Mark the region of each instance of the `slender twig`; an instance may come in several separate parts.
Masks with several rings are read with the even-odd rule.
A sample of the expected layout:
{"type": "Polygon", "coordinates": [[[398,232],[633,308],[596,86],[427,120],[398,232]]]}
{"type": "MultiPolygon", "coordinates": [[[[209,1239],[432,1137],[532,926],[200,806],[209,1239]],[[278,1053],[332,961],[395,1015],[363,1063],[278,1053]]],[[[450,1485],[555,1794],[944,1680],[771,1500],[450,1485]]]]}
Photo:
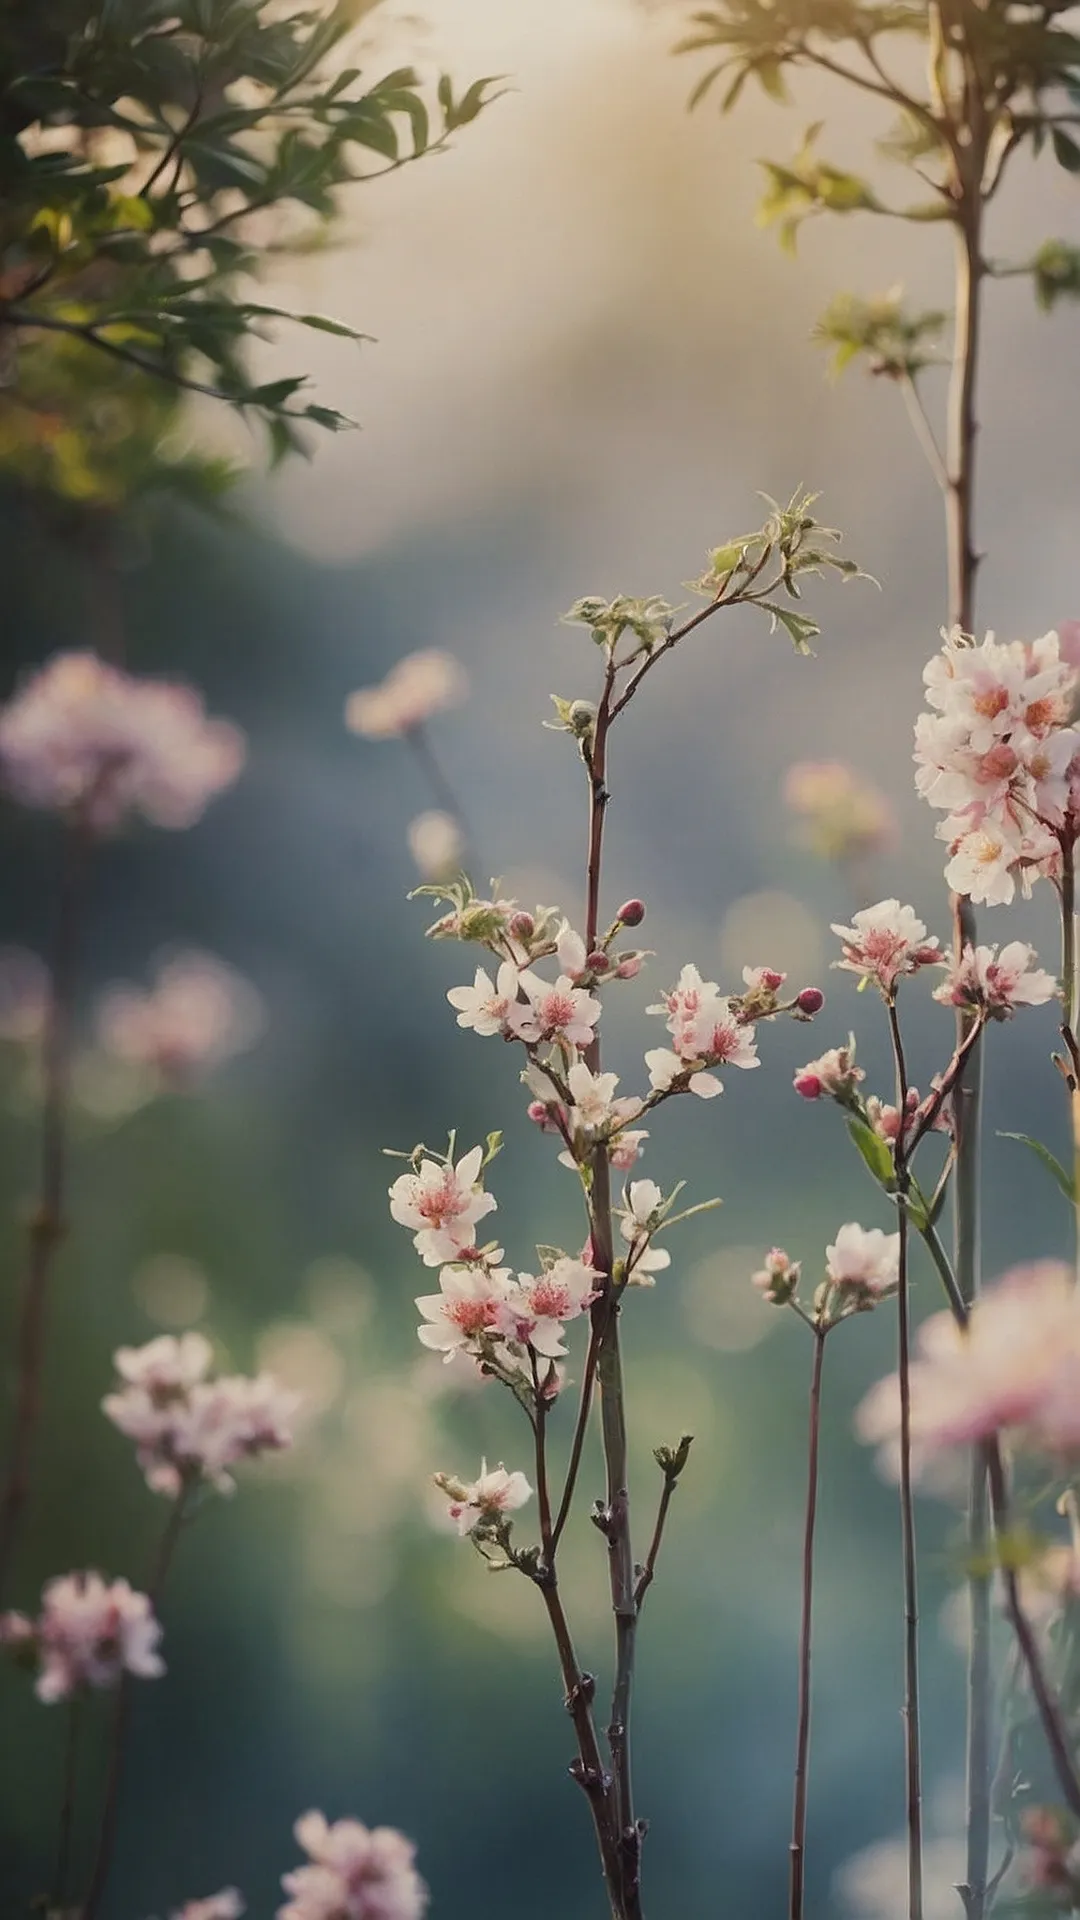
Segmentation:
{"type": "Polygon", "coordinates": [[[1075,844],[1064,831],[1060,837],[1062,867],[1059,889],[1061,917],[1062,988],[1063,1013],[1061,1031],[1068,1056],[1068,1080],[1070,1123],[1073,1146],[1074,1265],[1080,1276],[1080,1046],[1077,1035],[1078,1015],[1078,986],[1076,940],[1076,897],[1075,844]]]}
{"type": "Polygon", "coordinates": [[[29,1244],[18,1333],[17,1392],[10,1455],[0,1507],[0,1597],[6,1590],[22,1516],[29,1490],[33,1448],[40,1416],[50,1288],[55,1255],[66,1229],[65,1196],[70,1068],[82,898],[90,844],[89,829],[77,821],[65,828],[52,976],[43,1045],[43,1093],[38,1194],[29,1227],[29,1244]]]}
{"type": "Polygon", "coordinates": [[[543,1393],[541,1379],[535,1349],[528,1348],[534,1395],[534,1411],[531,1422],[534,1435],[534,1455],[543,1562],[546,1569],[552,1565],[552,1517],[547,1462],[546,1435],[547,1403],[543,1393]]]}
{"type": "MultiPolygon", "coordinates": [[[[1060,1710],[1044,1671],[1037,1639],[1021,1603],[1017,1573],[1008,1553],[1000,1554],[1007,1612],[1023,1657],[1032,1693],[1044,1731],[1063,1798],[1073,1814],[1080,1818],[1080,1777],[1060,1710]]],[[[1004,1465],[999,1442],[996,1437],[983,1448],[985,1476],[988,1481],[995,1528],[1000,1542],[1007,1540],[1009,1525],[1008,1495],[1004,1465]]]]}
{"type": "Polygon", "coordinates": [[[811,1715],[812,1614],[814,1578],[814,1548],[818,1493],[822,1372],[827,1326],[813,1322],[814,1348],[809,1401],[807,1490],[803,1542],[802,1579],[802,1606],[800,1627],[797,1726],[792,1827],[790,1850],[789,1920],[802,1920],[804,1910],[805,1866],[811,1715]]]}
{"type": "Polygon", "coordinates": [[[554,1556],[569,1513],[575,1490],[591,1411],[597,1360],[601,1336],[594,1322],[591,1327],[581,1387],[578,1412],[564,1487],[552,1531],[551,1552],[554,1556]]]}
{"type": "Polygon", "coordinates": [[[906,1156],[904,1130],[909,1082],[903,1043],[894,995],[888,994],[886,1000],[896,1072],[896,1100],[899,1122],[893,1150],[898,1221],[898,1365],[900,1410],[899,1479],[904,1607],[904,1707],[909,1920],[922,1920],[923,1897],[921,1746],[920,1724],[918,1591],[911,1444],[909,1212],[910,1176],[906,1156]]]}
{"type": "Polygon", "coordinates": [[[945,462],[916,384],[910,373],[905,371],[899,382],[912,426],[931,471],[943,493],[948,490],[948,474],[945,462]]]}
{"type": "Polygon", "coordinates": [[[58,1826],[56,1858],[50,1901],[50,1907],[63,1910],[70,1868],[77,1788],[79,1747],[83,1704],[78,1694],[73,1694],[67,1706],[61,1798],[58,1826]]]}
{"type": "Polygon", "coordinates": [[[634,1591],[634,1597],[639,1616],[644,1598],[654,1579],[670,1506],[678,1483],[679,1471],[663,1468],[663,1484],[652,1537],[645,1561],[638,1575],[634,1591]]]}
{"type": "MultiPolygon", "coordinates": [[[[96,1920],[105,1894],[114,1855],[120,1797],[131,1707],[131,1676],[125,1670],[118,1685],[110,1730],[108,1767],[103,1808],[96,1853],[85,1903],[80,1912],[80,1920],[96,1920]]],[[[151,1569],[146,1590],[156,1613],[180,1538],[189,1513],[189,1505],[194,1489],[190,1480],[184,1482],[174,1502],[151,1569]]]]}

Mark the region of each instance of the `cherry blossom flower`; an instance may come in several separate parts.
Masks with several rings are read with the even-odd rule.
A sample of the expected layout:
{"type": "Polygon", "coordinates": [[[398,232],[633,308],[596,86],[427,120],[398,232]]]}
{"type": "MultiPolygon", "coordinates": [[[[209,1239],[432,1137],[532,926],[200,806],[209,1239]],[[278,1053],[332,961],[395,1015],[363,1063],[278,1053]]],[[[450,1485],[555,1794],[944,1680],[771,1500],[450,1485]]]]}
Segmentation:
{"type": "Polygon", "coordinates": [[[842,940],[843,959],[833,964],[875,982],[887,997],[892,996],[899,978],[928,965],[941,965],[944,959],[936,938],[928,938],[926,927],[909,906],[902,906],[897,899],[887,899],[855,914],[850,927],[834,923],[831,930],[842,940]]]}
{"type": "Polygon", "coordinates": [[[665,1091],[684,1078],[688,1089],[701,1098],[712,1098],[723,1091],[723,1084],[705,1069],[723,1063],[746,1069],[760,1065],[751,1026],[740,1018],[734,1002],[720,995],[715,982],[704,982],[695,966],[684,966],[676,986],[646,1012],[664,1016],[674,1047],[648,1050],[645,1059],[653,1090],[665,1091]]]}
{"type": "Polygon", "coordinates": [[[257,992],[239,973],[211,955],[192,951],[177,954],[160,965],[151,991],[120,984],[104,992],[97,1011],[97,1030],[102,1047],[128,1063],[152,1067],[169,1085],[184,1086],[197,1074],[252,1046],[265,1025],[262,1004],[257,992]]]}
{"type": "Polygon", "coordinates": [[[439,881],[449,877],[460,869],[465,851],[465,839],[459,824],[449,813],[439,810],[428,810],[419,815],[410,823],[407,834],[409,850],[421,878],[426,881],[439,881]]]}
{"type": "Polygon", "coordinates": [[[669,1267],[671,1258],[669,1250],[651,1246],[651,1236],[659,1224],[659,1212],[663,1204],[663,1194],[656,1182],[649,1180],[631,1182],[625,1194],[626,1206],[619,1212],[620,1230],[628,1245],[625,1272],[627,1285],[654,1286],[653,1275],[669,1267]]]}
{"type": "Polygon", "coordinates": [[[999,951],[996,946],[965,946],[959,960],[950,959],[945,980],[934,991],[934,998],[947,1004],[984,1010],[989,1016],[1000,1020],[1010,1017],[1019,1006],[1044,1004],[1057,995],[1057,982],[1051,974],[1032,965],[1037,955],[1032,947],[1020,940],[1008,944],[999,951]]]}
{"type": "MultiPolygon", "coordinates": [[[[566,976],[572,981],[576,981],[588,971],[589,957],[583,937],[571,927],[570,923],[564,917],[556,933],[556,959],[561,974],[566,976]]],[[[606,954],[603,958],[606,966],[606,954]]]]}
{"type": "MultiPolygon", "coordinates": [[[[1012,1270],[998,1285],[981,1295],[972,1309],[966,1330],[958,1326],[950,1313],[935,1315],[920,1328],[919,1353],[911,1368],[911,1424],[913,1452],[922,1459],[945,1448],[970,1445],[1004,1431],[1049,1456],[1075,1458],[1080,1448],[1080,1296],[1064,1263],[1043,1261],[1012,1270]]],[[[862,1402],[857,1425],[864,1440],[889,1444],[899,1429],[899,1392],[894,1377],[879,1382],[862,1402]]]]}
{"type": "Polygon", "coordinates": [[[479,1526],[488,1527],[497,1526],[509,1512],[517,1510],[531,1497],[532,1489],[523,1472],[509,1472],[502,1463],[490,1471],[483,1459],[479,1478],[469,1485],[446,1475],[436,1475],[436,1483],[450,1498],[450,1516],[456,1523],[460,1536],[472,1532],[479,1526]]]}
{"type": "Polygon", "coordinates": [[[1060,862],[1059,831],[1075,838],[1077,823],[1073,776],[1080,739],[1071,724],[1076,699],[1077,671],[1053,632],[1031,643],[1000,644],[990,635],[980,644],[955,631],[923,672],[929,711],[919,716],[915,732],[916,786],[930,804],[948,814],[937,830],[950,847],[946,876],[953,889],[987,905],[1011,901],[1018,876],[1027,892],[1040,873],[1053,878],[1060,862]]]}
{"type": "Polygon", "coordinates": [[[484,968],[476,968],[473,987],[464,986],[451,989],[447,992],[447,1000],[457,1011],[457,1024],[484,1037],[511,1032],[509,1016],[518,999],[519,972],[515,964],[509,960],[500,964],[494,985],[484,968]]]}
{"type": "Polygon", "coordinates": [[[113,1356],[122,1387],[101,1402],[104,1414],[136,1447],[137,1461],[151,1489],[174,1499],[192,1482],[201,1481],[226,1494],[234,1489],[230,1468],[243,1460],[289,1447],[292,1440],[290,1422],[300,1404],[300,1396],[283,1388],[270,1373],[208,1377],[213,1351],[204,1336],[191,1332],[180,1337],[160,1336],[139,1349],[122,1348],[113,1356]]]}
{"type": "Polygon", "coordinates": [[[894,1291],[898,1283],[900,1234],[886,1234],[880,1229],[865,1229],[853,1221],[838,1228],[835,1242],[826,1247],[826,1269],[828,1280],[843,1295],[852,1300],[877,1301],[894,1291]]]}
{"type": "Polygon", "coordinates": [[[58,654],[27,682],[0,711],[0,776],[15,798],[28,805],[75,813],[97,831],[114,830],[131,811],[164,828],[184,828],[196,822],[211,798],[234,782],[243,766],[245,750],[243,735],[231,723],[207,718],[201,697],[187,686],[133,677],[87,651],[58,654]]]}
{"type": "Polygon", "coordinates": [[[853,1095],[856,1085],[866,1077],[863,1071],[855,1065],[853,1043],[848,1046],[832,1049],[797,1070],[793,1082],[794,1088],[803,1098],[814,1100],[826,1095],[845,1102],[853,1095]]]}
{"type": "Polygon", "coordinates": [[[297,1820],[293,1834],[310,1862],[284,1875],[282,1883],[289,1900],[278,1909],[277,1920],[420,1920],[428,1905],[428,1890],[415,1869],[415,1846],[397,1830],[384,1827],[369,1829],[351,1818],[329,1824],[321,1812],[311,1811],[297,1820]]]}
{"type": "MultiPolygon", "coordinates": [[[[899,1109],[894,1105],[883,1102],[876,1096],[872,1095],[867,1098],[865,1105],[866,1118],[873,1131],[890,1145],[896,1142],[901,1132],[899,1109]]],[[[903,1131],[906,1137],[915,1123],[919,1105],[919,1095],[917,1089],[909,1088],[906,1095],[903,1131]]]]}
{"type": "Polygon", "coordinates": [[[801,1273],[801,1263],[792,1261],[783,1249],[773,1248],[765,1255],[763,1267],[751,1275],[752,1284],[770,1304],[787,1305],[796,1293],[801,1273]]]}
{"type": "Polygon", "coordinates": [[[349,730],[367,739],[387,739],[405,736],[427,723],[436,714],[461,703],[467,697],[468,683],[464,670],[455,658],[442,650],[426,649],[404,656],[379,685],[354,692],[346,701],[345,722],[349,730]]]}
{"type": "Polygon", "coordinates": [[[47,1704],[63,1700],[85,1687],[104,1689],[116,1686],[125,1672],[144,1678],[158,1677],[166,1670],[157,1650],[162,1633],[149,1599],[122,1578],[107,1584],[97,1572],[71,1573],[48,1582],[43,1591],[41,1612],[36,1622],[11,1612],[0,1618],[0,1641],[14,1648],[22,1657],[31,1652],[36,1656],[39,1671],[34,1691],[47,1704]]]}
{"type": "Polygon", "coordinates": [[[441,1352],[448,1363],[459,1350],[474,1352],[481,1337],[500,1331],[498,1308],[510,1291],[512,1276],[509,1269],[477,1267],[464,1269],[446,1265],[440,1275],[440,1292],[434,1295],[418,1297],[416,1302],[425,1322],[417,1329],[420,1342],[433,1351],[441,1352]]]}
{"type": "Polygon", "coordinates": [[[842,862],[881,851],[896,840],[896,819],[884,795],[866,779],[841,762],[801,762],[791,766],[784,781],[784,798],[788,808],[802,820],[805,842],[822,857],[842,862]]]}
{"type": "Polygon", "coordinates": [[[509,1011],[508,1020],[512,1031],[529,1044],[562,1042],[572,1048],[588,1048],[594,1037],[594,1029],[602,1011],[600,1001],[583,989],[575,988],[569,974],[560,974],[553,986],[527,968],[519,977],[519,984],[527,996],[527,1004],[519,1003],[509,1011]]]}
{"type": "Polygon", "coordinates": [[[499,1303],[496,1312],[500,1329],[507,1338],[531,1347],[548,1360],[563,1357],[567,1351],[562,1343],[563,1324],[579,1317],[598,1295],[597,1283],[603,1281],[602,1273],[579,1260],[563,1256],[539,1275],[519,1274],[515,1285],[499,1303]]]}
{"type": "Polygon", "coordinates": [[[476,1223],[497,1207],[496,1200],[476,1185],[482,1169],[483,1151],[478,1145],[456,1164],[424,1158],[416,1171],[400,1176],[389,1189],[391,1215],[398,1223],[414,1231],[414,1245],[425,1265],[434,1266],[461,1258],[462,1252],[474,1246],[476,1223]]]}

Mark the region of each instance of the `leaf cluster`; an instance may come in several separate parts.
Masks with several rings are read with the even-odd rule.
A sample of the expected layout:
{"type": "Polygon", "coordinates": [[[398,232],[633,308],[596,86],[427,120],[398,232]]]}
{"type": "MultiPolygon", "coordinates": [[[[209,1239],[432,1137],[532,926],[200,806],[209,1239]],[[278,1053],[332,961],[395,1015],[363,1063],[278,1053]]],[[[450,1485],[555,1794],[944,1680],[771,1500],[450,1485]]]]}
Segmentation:
{"type": "Polygon", "coordinates": [[[175,393],[191,389],[212,394],[265,427],[275,459],[301,446],[304,425],[336,430],[350,423],[338,411],[307,398],[304,374],[260,382],[251,369],[251,343],[279,320],[360,341],[356,328],[317,313],[286,313],[252,296],[266,254],[310,246],[338,214],[343,191],[435,152],[482,111],[494,83],[480,79],[459,96],[444,74],[428,99],[416,72],[405,67],[370,81],[344,58],[354,7],[296,8],[279,0],[35,0],[5,9],[0,28],[0,357],[7,396],[0,436],[0,460],[74,498],[130,484],[175,407],[175,393]],[[96,435],[110,406],[117,445],[128,444],[134,472],[98,455],[96,435]],[[173,390],[166,398],[148,394],[153,381],[173,390]]]}

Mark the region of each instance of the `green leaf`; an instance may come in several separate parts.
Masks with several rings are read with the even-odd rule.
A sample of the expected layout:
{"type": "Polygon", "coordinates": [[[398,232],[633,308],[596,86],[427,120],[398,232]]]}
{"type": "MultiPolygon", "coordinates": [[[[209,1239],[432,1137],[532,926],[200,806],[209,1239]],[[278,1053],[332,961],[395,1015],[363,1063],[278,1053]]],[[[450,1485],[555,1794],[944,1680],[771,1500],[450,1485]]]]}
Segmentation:
{"type": "Polygon", "coordinates": [[[1080,173],[1080,146],[1059,128],[1053,127],[1050,132],[1055,156],[1060,166],[1071,173],[1080,173]]]}
{"type": "Polygon", "coordinates": [[[1051,1174],[1063,1195],[1071,1204],[1075,1204],[1076,1196],[1074,1182],[1052,1152],[1044,1144],[1033,1137],[1023,1133],[999,1131],[998,1137],[1015,1140],[1031,1149],[1051,1174]]]}
{"type": "Polygon", "coordinates": [[[895,1191],[895,1172],[892,1155],[885,1141],[867,1124],[855,1116],[850,1116],[847,1121],[848,1133],[876,1182],[888,1192],[895,1191]]]}

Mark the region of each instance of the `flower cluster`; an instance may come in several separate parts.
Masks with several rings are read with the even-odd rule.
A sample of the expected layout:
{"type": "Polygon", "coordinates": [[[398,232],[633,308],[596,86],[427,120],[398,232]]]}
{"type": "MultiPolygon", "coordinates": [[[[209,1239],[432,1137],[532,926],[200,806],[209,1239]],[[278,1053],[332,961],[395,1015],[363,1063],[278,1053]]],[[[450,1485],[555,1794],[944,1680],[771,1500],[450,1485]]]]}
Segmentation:
{"type": "Polygon", "coordinates": [[[121,1383],[118,1390],[106,1396],[101,1408],[114,1425],[136,1444],[138,1462],[152,1490],[176,1499],[189,1484],[204,1482],[227,1494],[235,1485],[229,1470],[241,1461],[291,1445],[290,1422],[300,1403],[300,1396],[283,1388],[271,1374],[211,1376],[213,1353],[208,1339],[191,1331],[179,1337],[163,1334],[140,1348],[120,1348],[113,1358],[121,1383]]]}
{"type": "Polygon", "coordinates": [[[484,1263],[442,1268],[439,1293],[416,1299],[424,1321],[417,1330],[421,1343],[449,1359],[462,1350],[482,1364],[510,1361],[509,1372],[531,1371],[527,1349],[549,1362],[565,1356],[562,1340],[565,1324],[579,1317],[595,1299],[603,1275],[580,1260],[560,1256],[535,1276],[484,1263]]]}
{"type": "Polygon", "coordinates": [[[254,988],[230,966],[208,954],[191,951],[178,953],[160,965],[154,987],[149,992],[122,983],[103,994],[97,1013],[98,1036],[103,1048],[128,1063],[151,1068],[165,1083],[182,1087],[200,1072],[253,1045],[264,1022],[261,1002],[254,988]]]}
{"type": "Polygon", "coordinates": [[[949,962],[946,978],[934,991],[934,998],[946,1004],[981,1011],[989,1018],[1003,1020],[1011,1017],[1018,1007],[1044,1004],[1057,995],[1057,981],[1047,972],[1034,966],[1035,952],[1027,943],[1019,940],[1008,944],[999,951],[996,946],[964,946],[961,956],[949,962]]]}
{"type": "Polygon", "coordinates": [[[561,1163],[573,1168],[584,1163],[600,1143],[606,1144],[612,1167],[619,1171],[628,1171],[639,1158],[649,1131],[630,1125],[647,1111],[640,1099],[615,1095],[619,1077],[613,1073],[595,1073],[580,1059],[569,1069],[565,1080],[570,1104],[565,1103],[546,1072],[531,1067],[521,1076],[535,1097],[527,1109],[529,1117],[544,1131],[558,1133],[571,1144],[558,1156],[561,1163]]]}
{"type": "MultiPolygon", "coordinates": [[[[944,1448],[972,1445],[1003,1432],[1053,1458],[1074,1460],[1080,1450],[1080,1297],[1069,1269],[1061,1263],[1045,1261],[1017,1268],[977,1299],[965,1329],[947,1312],[932,1317],[920,1329],[918,1357],[911,1366],[911,1426],[913,1449],[922,1460],[944,1448]]],[[[857,1423],[865,1441],[890,1445],[899,1428],[899,1383],[895,1375],[878,1383],[862,1403],[857,1423]]]]}
{"type": "Polygon", "coordinates": [[[855,1064],[855,1043],[852,1035],[847,1046],[831,1049],[818,1058],[807,1063],[796,1071],[793,1081],[794,1088],[804,1099],[815,1100],[827,1095],[843,1104],[850,1104],[856,1093],[857,1084],[865,1079],[864,1071],[855,1064]]]}
{"type": "Polygon", "coordinates": [[[428,1890],[415,1869],[415,1847],[400,1832],[384,1827],[369,1829],[353,1819],[328,1823],[322,1813],[311,1811],[300,1818],[294,1827],[295,1838],[310,1862],[285,1875],[282,1882],[289,1901],[278,1910],[277,1920],[420,1920],[428,1905],[428,1890]]]}
{"type": "Polygon", "coordinates": [[[488,1532],[495,1533],[505,1532],[507,1514],[520,1508],[531,1496],[532,1490],[524,1474],[518,1471],[510,1472],[501,1464],[489,1471],[485,1459],[478,1479],[472,1483],[465,1483],[453,1476],[442,1474],[434,1475],[435,1483],[449,1499],[449,1516],[456,1524],[460,1535],[488,1532]]]}
{"type": "Polygon", "coordinates": [[[1031,642],[998,643],[991,634],[981,644],[955,631],[923,672],[929,711],[919,715],[915,732],[916,786],[930,804],[948,814],[936,832],[950,846],[945,878],[955,891],[987,905],[1012,901],[1018,874],[1026,892],[1039,874],[1054,878],[1060,869],[1061,836],[1075,837],[1080,795],[1080,736],[1071,724],[1077,685],[1076,667],[1066,658],[1056,631],[1031,642]]]}
{"type": "Polygon", "coordinates": [[[724,1091],[722,1082],[708,1069],[725,1064],[751,1070],[759,1065],[752,1025],[743,1020],[738,1003],[720,994],[717,983],[704,981],[696,967],[689,964],[682,968],[677,985],[646,1012],[664,1017],[673,1046],[647,1051],[645,1059],[654,1091],[684,1086],[701,1098],[712,1098],[724,1091]]]}
{"type": "Polygon", "coordinates": [[[427,723],[435,714],[461,703],[467,697],[468,683],[464,670],[454,656],[437,649],[426,649],[404,656],[379,685],[353,692],[346,702],[345,717],[347,729],[367,739],[386,739],[406,736],[427,723]]]}
{"type": "Polygon", "coordinates": [[[20,1660],[37,1667],[36,1693],[43,1703],[65,1700],[84,1688],[106,1689],[116,1686],[124,1672],[143,1678],[159,1677],[166,1669],[157,1649],[162,1634],[148,1596],[133,1590],[124,1578],[106,1584],[99,1573],[91,1571],[68,1574],[50,1581],[43,1590],[41,1610],[36,1622],[17,1612],[0,1616],[0,1643],[10,1648],[20,1660]]]}
{"type": "Polygon", "coordinates": [[[0,711],[0,776],[10,792],[24,804],[74,813],[97,832],[115,829],[131,811],[162,827],[183,828],[195,823],[213,796],[234,782],[244,762],[243,734],[229,722],[207,718],[200,695],[187,686],[133,677],[88,652],[60,654],[44,667],[0,711]]]}
{"type": "Polygon", "coordinates": [[[943,965],[944,961],[937,938],[928,938],[926,926],[915,914],[912,908],[891,897],[856,913],[851,926],[833,923],[832,930],[842,940],[842,959],[835,964],[839,969],[856,973],[862,981],[873,982],[888,999],[894,995],[899,979],[929,965],[943,965]]]}

